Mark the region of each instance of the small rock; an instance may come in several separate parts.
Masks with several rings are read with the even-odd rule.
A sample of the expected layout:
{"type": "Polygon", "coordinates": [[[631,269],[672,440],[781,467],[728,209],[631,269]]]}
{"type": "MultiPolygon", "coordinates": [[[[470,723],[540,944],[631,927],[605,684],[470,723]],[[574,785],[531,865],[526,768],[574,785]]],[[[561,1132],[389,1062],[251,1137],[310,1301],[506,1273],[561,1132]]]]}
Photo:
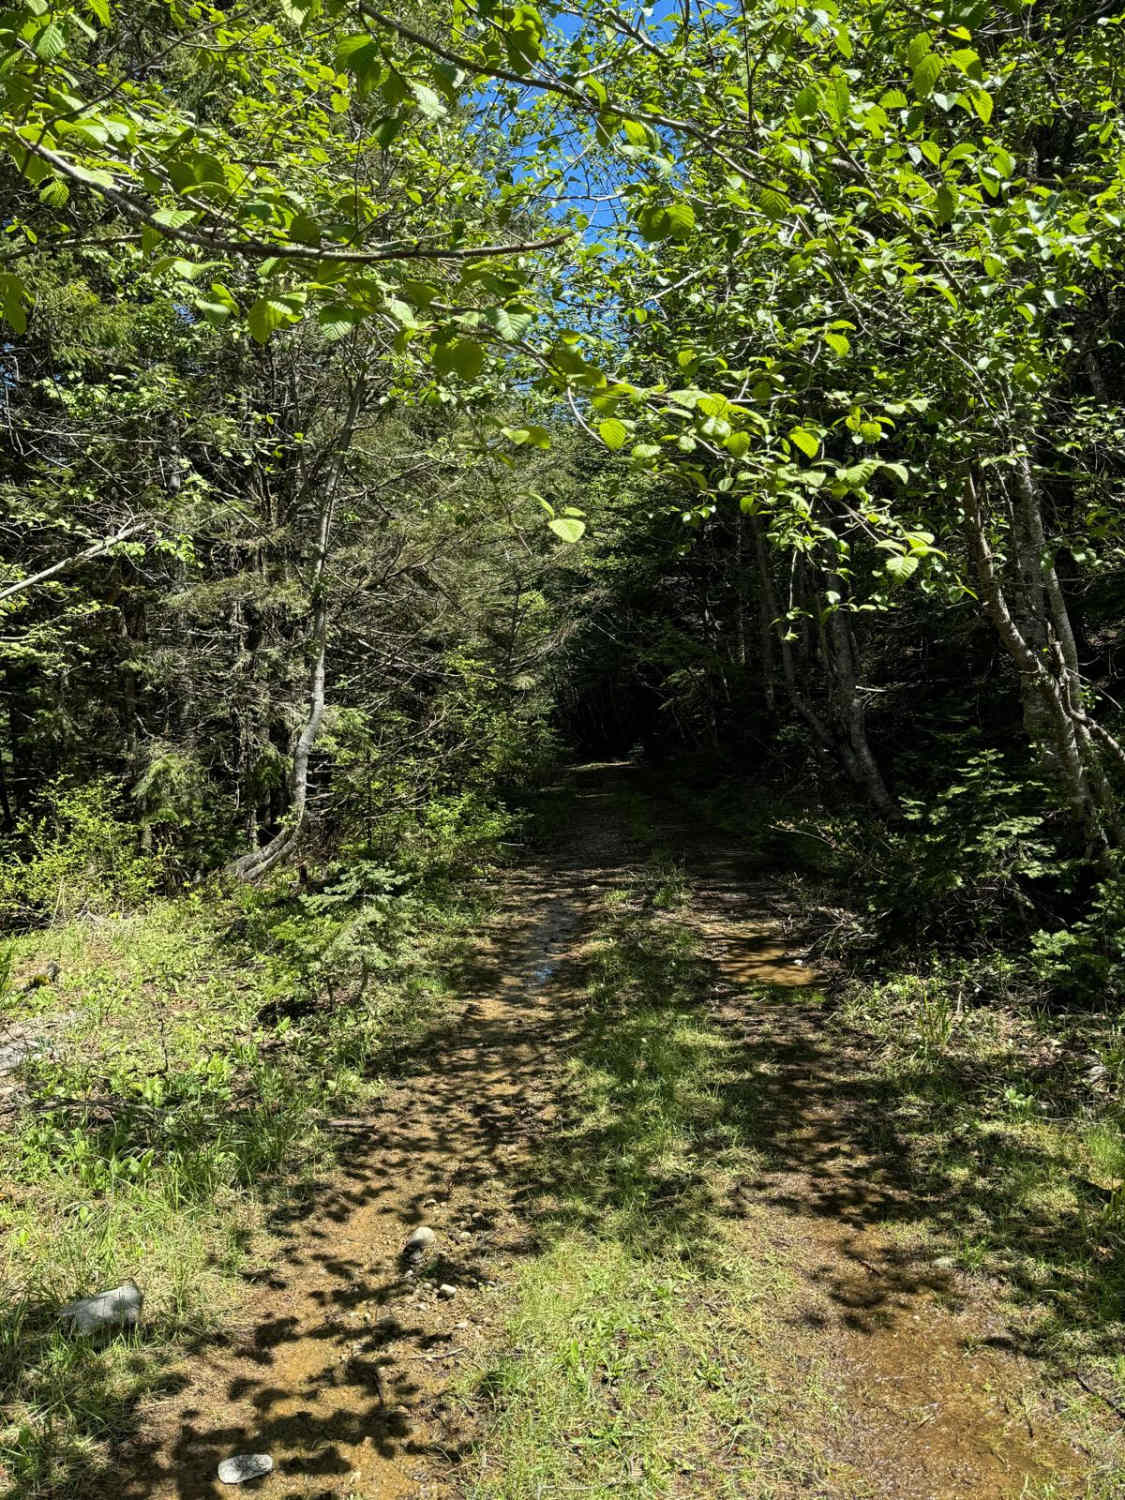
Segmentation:
{"type": "Polygon", "coordinates": [[[223,1460],[218,1467],[218,1477],[224,1484],[239,1484],[265,1476],[274,1469],[273,1458],[266,1454],[239,1454],[223,1460]]]}
{"type": "Polygon", "coordinates": [[[457,1293],[455,1287],[447,1283],[438,1286],[438,1296],[445,1299],[451,1299],[455,1297],[457,1293]]]}
{"type": "Polygon", "coordinates": [[[412,1257],[420,1256],[436,1242],[436,1235],[433,1229],[425,1225],[419,1225],[407,1239],[403,1248],[403,1254],[412,1257]]]}
{"type": "Polygon", "coordinates": [[[461,1230],[459,1233],[459,1238],[463,1241],[470,1241],[473,1237],[472,1233],[468,1230],[461,1230]]]}
{"type": "Polygon", "coordinates": [[[933,1263],[935,1268],[946,1270],[956,1268],[956,1259],[952,1256],[946,1255],[937,1258],[933,1263]]]}
{"type": "Polygon", "coordinates": [[[77,1300],[61,1308],[60,1317],[69,1324],[69,1331],[74,1334],[91,1334],[112,1328],[137,1326],[143,1304],[143,1295],[133,1280],[128,1279],[119,1286],[91,1297],[77,1300]]]}
{"type": "Polygon", "coordinates": [[[15,1070],[28,1058],[44,1051],[47,1044],[40,1038],[28,1037],[19,1037],[0,1046],[0,1073],[7,1073],[15,1070]]]}

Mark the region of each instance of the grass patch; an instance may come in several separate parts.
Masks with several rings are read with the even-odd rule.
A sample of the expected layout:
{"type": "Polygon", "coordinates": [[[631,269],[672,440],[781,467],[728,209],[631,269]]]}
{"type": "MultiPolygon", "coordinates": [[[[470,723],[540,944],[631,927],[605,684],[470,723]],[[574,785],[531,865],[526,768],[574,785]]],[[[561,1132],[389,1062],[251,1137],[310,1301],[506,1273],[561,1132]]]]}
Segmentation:
{"type": "Polygon", "coordinates": [[[145,1404],[178,1388],[177,1363],[237,1317],[247,1269],[269,1260],[269,1207],[331,1161],[334,1140],[324,1121],[372,1103],[400,1058],[447,1003],[446,973],[462,960],[472,908],[449,891],[352,868],[345,879],[307,892],[204,896],[155,904],[133,916],[86,917],[16,940],[0,1021],[7,1034],[40,1044],[20,1065],[0,1136],[3,1313],[0,1317],[0,1494],[13,1500],[86,1495],[109,1469],[116,1451],[143,1432],[145,1404]],[[64,1338],[56,1323],[59,1305],[132,1276],[145,1293],[145,1316],[139,1333],[96,1344],[64,1338]],[[29,974],[47,981],[26,989],[29,974]]]}
{"type": "Polygon", "coordinates": [[[664,859],[656,858],[635,889],[609,894],[581,961],[582,1002],[559,1096],[566,1101],[550,1140],[527,1168],[526,1190],[540,1249],[516,1282],[504,1348],[476,1372],[465,1399],[485,1408],[481,1458],[469,1492],[479,1500],[530,1500],[534,1497],[692,1494],[743,1497],[802,1491],[823,1479],[826,1461],[809,1442],[792,1440],[794,1410],[805,1401],[818,1411],[806,1434],[833,1420],[830,1402],[810,1375],[802,1392],[779,1395],[760,1355],[772,1302],[786,1288],[786,1274],[767,1246],[749,1241],[747,1225],[727,1212],[730,1185],[753,1161],[748,1119],[732,1082],[739,1068],[737,1046],[709,1021],[704,1007],[714,975],[677,908],[685,898],[684,878],[664,859]]]}

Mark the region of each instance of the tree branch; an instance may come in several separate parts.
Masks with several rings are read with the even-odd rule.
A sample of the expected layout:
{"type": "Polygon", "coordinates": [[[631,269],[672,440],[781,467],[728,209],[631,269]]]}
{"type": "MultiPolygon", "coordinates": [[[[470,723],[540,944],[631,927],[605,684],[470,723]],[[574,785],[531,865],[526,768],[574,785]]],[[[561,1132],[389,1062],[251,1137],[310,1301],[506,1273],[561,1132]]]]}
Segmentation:
{"type": "Polygon", "coordinates": [[[32,587],[66,570],[100,554],[143,529],[145,523],[136,522],[120,531],[115,536],[101,540],[79,553],[63,560],[33,575],[10,584],[0,590],[0,603],[19,592],[32,587]]]}
{"type": "Polygon", "coordinates": [[[385,245],[375,250],[322,249],[290,241],[237,240],[188,225],[173,227],[160,223],[144,200],[117,186],[90,182],[87,176],[64,157],[47,147],[21,139],[21,145],[71,182],[102,195],[130,218],[147,226],[167,238],[220,254],[254,260],[281,258],[323,263],[372,264],[408,260],[454,261],[520,254],[551,248],[572,237],[571,230],[541,240],[458,248],[434,248],[417,243],[403,246],[385,245]]]}

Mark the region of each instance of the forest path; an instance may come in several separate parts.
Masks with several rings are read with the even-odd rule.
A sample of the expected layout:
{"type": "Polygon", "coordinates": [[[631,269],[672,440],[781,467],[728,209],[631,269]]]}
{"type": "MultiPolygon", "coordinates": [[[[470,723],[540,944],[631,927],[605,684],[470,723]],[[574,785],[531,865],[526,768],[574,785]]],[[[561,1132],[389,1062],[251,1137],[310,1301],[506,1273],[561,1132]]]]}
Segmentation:
{"type": "MultiPolygon", "coordinates": [[[[185,1390],[155,1413],[152,1441],[123,1464],[122,1500],[192,1500],[236,1493],[215,1480],[218,1461],[234,1452],[268,1452],[276,1472],[246,1490],[304,1500],[379,1500],[463,1495],[476,1436],[465,1402],[449,1393],[450,1382],[503,1341],[506,1294],[515,1265],[538,1250],[529,1203],[537,1153],[564,1105],[561,1079],[580,1007],[584,943],[602,897],[629,888],[646,850],[622,808],[626,768],[589,768],[576,778],[572,820],[552,852],[512,873],[462,989],[463,1008],[416,1052],[376,1119],[343,1122],[339,1171],[291,1206],[279,1230],[284,1249],[251,1289],[242,1332],[194,1359],[185,1390]],[[423,1222],[438,1234],[433,1255],[415,1271],[400,1258],[406,1236],[423,1222]]],[[[831,1044],[814,975],[785,952],[768,890],[748,879],[738,858],[717,855],[695,829],[679,828],[653,803],[653,836],[687,868],[692,900],[688,915],[709,965],[711,1018],[737,1045],[743,1072],[733,1096],[753,1142],[756,1167],[727,1194],[720,1231],[737,1254],[783,1265],[786,1290],[771,1306],[759,1355],[774,1393],[793,1392],[794,1427],[778,1435],[779,1450],[816,1453],[814,1489],[764,1475],[761,1495],[814,1494],[838,1500],[1011,1500],[1078,1466],[1077,1456],[1055,1437],[1038,1370],[1010,1347],[1001,1321],[967,1281],[911,1240],[909,1225],[922,1214],[902,1185],[893,1140],[872,1146],[872,1094],[860,1050],[831,1044]],[[811,1378],[827,1396],[817,1407],[805,1399],[811,1378]],[[821,1413],[811,1431],[801,1425],[810,1409],[821,1413]]],[[[693,1474],[675,1494],[719,1493],[693,1474]]]]}

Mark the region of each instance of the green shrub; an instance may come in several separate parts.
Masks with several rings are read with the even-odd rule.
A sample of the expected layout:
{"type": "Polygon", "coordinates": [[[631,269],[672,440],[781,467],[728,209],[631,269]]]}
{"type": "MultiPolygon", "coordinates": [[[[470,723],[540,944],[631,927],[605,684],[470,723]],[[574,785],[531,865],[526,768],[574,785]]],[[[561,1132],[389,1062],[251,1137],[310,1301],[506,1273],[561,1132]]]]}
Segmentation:
{"type": "Polygon", "coordinates": [[[1073,878],[1073,864],[1060,852],[1043,809],[1051,804],[1044,788],[1018,767],[1009,767],[998,750],[987,749],[968,755],[955,770],[955,778],[926,799],[903,797],[904,825],[888,832],[882,852],[876,854],[869,898],[879,926],[891,942],[923,939],[962,941],[1016,936],[1034,926],[1042,887],[1066,888],[1073,878]]]}
{"type": "Polygon", "coordinates": [[[0,861],[0,916],[12,927],[28,927],[56,919],[139,907],[152,896],[160,875],[160,858],[139,852],[135,830],[125,817],[116,787],[106,778],[80,786],[64,781],[57,782],[47,795],[45,811],[21,822],[0,861]]]}
{"type": "Polygon", "coordinates": [[[1119,1002],[1125,999],[1125,865],[1118,853],[1110,873],[1099,885],[1086,915],[1069,926],[1050,931],[1042,930],[1034,934],[1032,941],[1033,960],[1039,977],[1059,996],[1084,1002],[1101,1001],[1119,1002]]]}

